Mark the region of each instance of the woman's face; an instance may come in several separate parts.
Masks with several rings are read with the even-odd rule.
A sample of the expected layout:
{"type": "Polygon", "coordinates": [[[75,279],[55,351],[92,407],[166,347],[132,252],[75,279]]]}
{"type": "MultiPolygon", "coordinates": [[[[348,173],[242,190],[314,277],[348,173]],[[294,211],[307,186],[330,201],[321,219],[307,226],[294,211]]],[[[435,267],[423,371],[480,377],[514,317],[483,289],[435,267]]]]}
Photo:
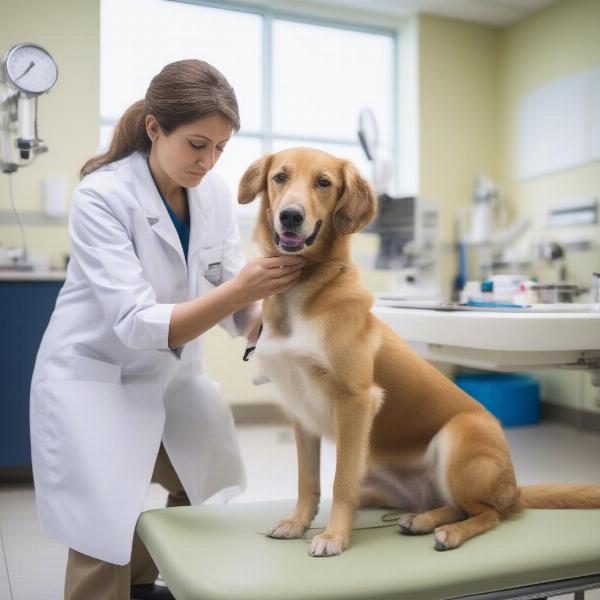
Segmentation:
{"type": "Polygon", "coordinates": [[[218,112],[179,127],[167,135],[152,116],[147,117],[147,130],[153,142],[153,151],[160,168],[175,184],[185,188],[195,187],[199,184],[206,173],[211,170],[221,155],[232,134],[233,129],[230,121],[218,112]]]}

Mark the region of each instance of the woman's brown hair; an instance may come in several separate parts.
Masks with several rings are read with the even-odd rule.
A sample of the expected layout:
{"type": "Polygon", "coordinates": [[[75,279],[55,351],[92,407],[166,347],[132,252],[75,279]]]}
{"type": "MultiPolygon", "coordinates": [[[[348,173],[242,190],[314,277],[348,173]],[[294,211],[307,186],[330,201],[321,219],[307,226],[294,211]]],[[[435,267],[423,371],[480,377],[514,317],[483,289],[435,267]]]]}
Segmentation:
{"type": "Polygon", "coordinates": [[[231,122],[233,129],[237,132],[240,127],[239,110],[234,90],[219,70],[204,61],[190,59],[169,63],[153,78],[148,88],[144,99],[136,102],[128,108],[117,123],[109,148],[106,152],[88,160],[81,169],[80,176],[83,177],[103,166],[126,157],[136,151],[149,152],[151,143],[146,131],[145,121],[146,115],[153,115],[161,128],[167,135],[180,126],[215,113],[220,113],[231,122]]]}

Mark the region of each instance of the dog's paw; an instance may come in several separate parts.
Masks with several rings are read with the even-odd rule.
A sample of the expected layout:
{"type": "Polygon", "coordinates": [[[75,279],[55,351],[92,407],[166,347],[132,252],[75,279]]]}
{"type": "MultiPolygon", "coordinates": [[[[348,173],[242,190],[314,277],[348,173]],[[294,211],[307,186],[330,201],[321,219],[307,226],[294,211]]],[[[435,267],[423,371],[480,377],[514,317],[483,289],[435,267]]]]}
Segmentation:
{"type": "Polygon", "coordinates": [[[434,531],[435,550],[442,551],[454,549],[458,547],[463,543],[459,532],[450,525],[437,527],[434,531]]]}
{"type": "Polygon", "coordinates": [[[413,522],[417,514],[415,513],[407,513],[400,516],[398,520],[398,525],[400,529],[403,534],[411,535],[415,535],[421,532],[416,530],[413,522]]]}
{"type": "Polygon", "coordinates": [[[312,539],[309,554],[314,557],[329,556],[333,556],[341,554],[344,551],[348,544],[341,535],[333,535],[326,533],[320,533],[312,539]]]}
{"type": "Polygon", "coordinates": [[[275,524],[270,530],[268,536],[279,539],[295,539],[302,538],[308,527],[308,525],[300,521],[292,519],[283,519],[275,524]]]}

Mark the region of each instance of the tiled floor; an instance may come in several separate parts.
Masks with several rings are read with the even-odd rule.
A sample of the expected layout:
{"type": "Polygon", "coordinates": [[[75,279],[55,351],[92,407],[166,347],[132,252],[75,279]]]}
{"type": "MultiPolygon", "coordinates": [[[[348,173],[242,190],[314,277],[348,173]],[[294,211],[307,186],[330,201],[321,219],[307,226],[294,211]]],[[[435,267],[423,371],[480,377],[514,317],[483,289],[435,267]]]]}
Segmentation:
{"type": "MultiPolygon", "coordinates": [[[[62,546],[42,536],[38,528],[32,486],[9,486],[0,484],[0,600],[61,600],[66,552],[62,546]]],[[[581,482],[600,482],[600,435],[578,431],[574,428],[552,424],[543,424],[536,427],[512,429],[507,432],[519,481],[523,484],[548,481],[581,482]]],[[[247,426],[237,428],[248,475],[248,489],[235,500],[239,502],[295,497],[296,492],[296,467],[295,446],[291,430],[285,427],[265,426],[247,426]]],[[[335,455],[333,446],[327,442],[322,449],[322,484],[324,496],[331,496],[335,455]]],[[[163,506],[166,496],[163,489],[153,484],[148,494],[146,508],[163,506]]],[[[600,600],[600,590],[586,593],[587,600],[600,600]]]]}

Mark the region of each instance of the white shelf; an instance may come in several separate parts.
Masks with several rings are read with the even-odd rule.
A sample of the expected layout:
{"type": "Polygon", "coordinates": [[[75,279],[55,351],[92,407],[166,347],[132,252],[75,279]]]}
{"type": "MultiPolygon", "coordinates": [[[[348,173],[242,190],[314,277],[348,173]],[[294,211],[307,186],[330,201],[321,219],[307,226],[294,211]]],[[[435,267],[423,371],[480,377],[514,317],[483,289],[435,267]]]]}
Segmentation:
{"type": "MultiPolygon", "coordinates": [[[[62,226],[63,227],[67,226],[68,222],[68,218],[66,216],[61,218],[51,218],[47,216],[41,211],[19,211],[19,215],[24,225],[62,226]]],[[[0,225],[13,225],[18,226],[18,221],[13,211],[4,209],[5,210],[0,210],[0,225]]]]}
{"type": "Polygon", "coordinates": [[[64,281],[67,272],[61,270],[41,271],[23,271],[1,270],[0,268],[0,281],[64,281]]]}

